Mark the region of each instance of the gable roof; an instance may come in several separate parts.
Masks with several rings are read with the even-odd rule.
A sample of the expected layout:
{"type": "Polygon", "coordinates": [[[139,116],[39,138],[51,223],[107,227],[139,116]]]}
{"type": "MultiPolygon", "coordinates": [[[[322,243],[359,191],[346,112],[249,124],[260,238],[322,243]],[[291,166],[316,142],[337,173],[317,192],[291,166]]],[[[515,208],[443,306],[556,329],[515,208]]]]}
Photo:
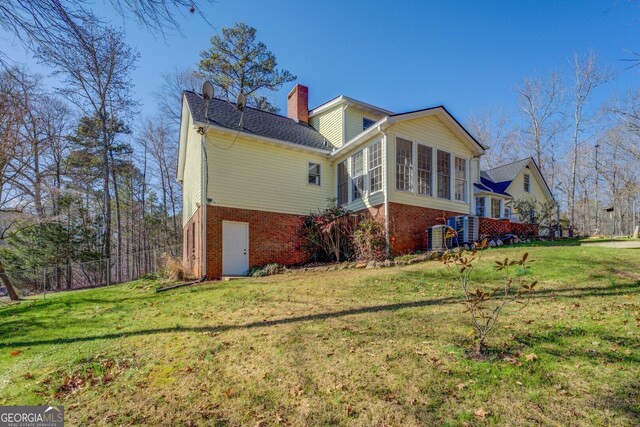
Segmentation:
{"type": "Polygon", "coordinates": [[[529,157],[507,164],[491,169],[486,170],[481,172],[489,179],[495,183],[509,181],[509,183],[515,179],[521,170],[525,168],[533,159],[529,157]]]}
{"type": "Polygon", "coordinates": [[[392,115],[393,112],[349,97],[344,95],[340,95],[330,100],[325,102],[314,108],[309,110],[309,117],[311,117],[333,108],[334,107],[341,104],[354,105],[358,107],[363,110],[376,113],[382,115],[392,115]]]}
{"type": "Polygon", "coordinates": [[[484,186],[489,188],[493,192],[509,195],[506,191],[513,181],[524,168],[528,167],[528,165],[533,164],[533,168],[530,168],[534,174],[544,185],[544,189],[552,200],[555,200],[548,185],[536,163],[532,157],[528,157],[520,160],[491,169],[481,171],[481,182],[484,186]]]}
{"type": "Polygon", "coordinates": [[[484,153],[485,147],[476,140],[449,112],[443,105],[420,110],[388,115],[379,120],[362,132],[354,137],[336,150],[333,151],[332,156],[337,156],[356,147],[377,133],[383,132],[391,126],[399,122],[416,119],[433,115],[438,115],[442,120],[445,125],[472,148],[476,155],[480,155],[484,153]]]}
{"type": "Polygon", "coordinates": [[[191,91],[184,91],[183,95],[195,122],[216,126],[235,131],[239,131],[243,133],[287,142],[310,148],[325,150],[329,153],[331,146],[321,134],[308,124],[296,121],[287,117],[249,107],[245,108],[244,114],[240,113],[232,102],[214,97],[209,103],[207,115],[205,117],[205,107],[203,97],[191,91]],[[238,127],[242,117],[242,128],[238,127]]]}

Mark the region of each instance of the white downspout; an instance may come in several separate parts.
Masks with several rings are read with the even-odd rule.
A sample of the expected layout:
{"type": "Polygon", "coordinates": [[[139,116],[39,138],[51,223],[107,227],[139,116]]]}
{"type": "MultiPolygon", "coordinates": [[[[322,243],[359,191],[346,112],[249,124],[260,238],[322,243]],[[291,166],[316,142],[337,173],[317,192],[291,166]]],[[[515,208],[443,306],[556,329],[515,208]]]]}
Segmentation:
{"type": "Polygon", "coordinates": [[[207,200],[208,172],[207,149],[207,129],[205,128],[201,138],[201,158],[202,156],[201,165],[201,198],[202,220],[202,234],[201,238],[202,244],[202,260],[201,264],[202,276],[202,280],[206,279],[207,271],[207,252],[206,248],[207,240],[206,238],[207,234],[207,200]]]}
{"type": "Polygon", "coordinates": [[[388,137],[387,133],[383,130],[381,126],[378,126],[378,130],[383,136],[383,141],[385,161],[384,180],[384,221],[387,257],[390,257],[391,252],[390,243],[391,245],[390,237],[389,214],[389,209],[388,194],[389,188],[388,184],[389,176],[388,172],[389,168],[388,143],[388,137]]]}

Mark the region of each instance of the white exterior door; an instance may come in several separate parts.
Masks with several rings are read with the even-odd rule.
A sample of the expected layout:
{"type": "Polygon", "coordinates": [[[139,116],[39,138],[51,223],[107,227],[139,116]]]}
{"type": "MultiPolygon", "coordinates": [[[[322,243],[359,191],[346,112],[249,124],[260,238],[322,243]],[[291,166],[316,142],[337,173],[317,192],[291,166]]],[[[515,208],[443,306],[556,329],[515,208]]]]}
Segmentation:
{"type": "Polygon", "coordinates": [[[249,234],[249,223],[237,222],[223,221],[223,247],[222,260],[223,262],[222,275],[244,275],[247,271],[249,267],[249,256],[248,252],[249,234]]]}

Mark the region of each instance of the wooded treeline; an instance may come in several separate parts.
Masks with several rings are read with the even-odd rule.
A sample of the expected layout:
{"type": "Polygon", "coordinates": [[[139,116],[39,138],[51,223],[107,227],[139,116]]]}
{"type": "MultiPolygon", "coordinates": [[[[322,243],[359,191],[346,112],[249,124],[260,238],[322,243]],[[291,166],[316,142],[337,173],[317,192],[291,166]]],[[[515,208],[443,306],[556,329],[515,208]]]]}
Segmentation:
{"type": "MultiPolygon", "coordinates": [[[[618,77],[618,72],[599,60],[594,51],[571,58],[569,69],[563,70],[569,78],[563,79],[561,73],[525,77],[514,89],[518,107],[512,111],[498,108],[472,115],[469,121],[470,130],[484,144],[491,148],[483,159],[485,169],[529,156],[536,160],[560,207],[561,223],[581,235],[605,234],[627,235],[632,233],[634,205],[636,224],[640,224],[640,90],[636,87],[621,95],[599,102],[601,89],[618,77]],[[613,208],[613,213],[605,212],[608,208],[613,208]]],[[[639,73],[638,67],[632,67],[620,72],[639,73]]]]}
{"type": "Polygon", "coordinates": [[[142,120],[136,112],[136,104],[131,95],[130,73],[134,68],[139,55],[124,42],[124,34],[117,29],[102,24],[88,15],[78,26],[71,25],[69,31],[58,35],[60,43],[54,48],[39,47],[36,52],[38,58],[50,65],[62,83],[60,89],[48,89],[39,83],[40,77],[23,67],[4,64],[0,70],[0,252],[1,267],[8,271],[26,270],[98,260],[109,260],[104,269],[106,283],[116,282],[130,276],[132,254],[160,248],[173,249],[181,241],[180,188],[175,179],[177,150],[176,123],[161,116],[142,120]]]}

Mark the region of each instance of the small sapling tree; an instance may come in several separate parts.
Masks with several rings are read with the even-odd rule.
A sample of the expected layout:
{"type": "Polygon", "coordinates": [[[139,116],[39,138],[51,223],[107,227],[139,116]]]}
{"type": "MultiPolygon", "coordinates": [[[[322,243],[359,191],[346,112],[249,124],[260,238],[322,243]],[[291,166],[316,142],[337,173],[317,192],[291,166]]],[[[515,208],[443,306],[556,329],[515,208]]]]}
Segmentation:
{"type": "MultiPolygon", "coordinates": [[[[501,261],[496,261],[495,269],[503,274],[500,284],[494,287],[474,283],[472,275],[477,266],[480,265],[484,251],[487,247],[487,239],[479,243],[475,243],[472,249],[467,250],[460,248],[446,252],[441,259],[458,281],[464,297],[465,311],[470,315],[474,333],[476,355],[480,356],[485,353],[487,337],[494,328],[504,308],[508,305],[513,303],[521,305],[520,310],[524,309],[530,301],[530,296],[536,285],[536,281],[530,282],[522,278],[515,278],[514,269],[517,265],[523,269],[529,268],[528,264],[533,261],[528,259],[528,253],[524,253],[520,259],[514,260],[507,258],[501,261]]],[[[456,237],[456,231],[452,228],[447,228],[447,238],[456,237]]]]}

